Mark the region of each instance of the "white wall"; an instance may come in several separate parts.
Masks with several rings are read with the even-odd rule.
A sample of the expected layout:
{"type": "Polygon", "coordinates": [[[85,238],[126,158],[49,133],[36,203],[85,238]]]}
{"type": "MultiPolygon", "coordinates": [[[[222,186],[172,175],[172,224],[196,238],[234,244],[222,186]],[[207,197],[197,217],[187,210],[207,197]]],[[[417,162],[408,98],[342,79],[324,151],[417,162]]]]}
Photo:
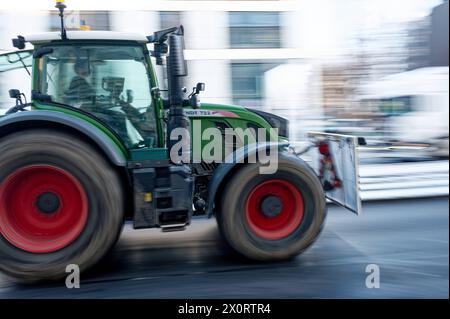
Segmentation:
{"type": "Polygon", "coordinates": [[[320,129],[317,125],[318,121],[323,115],[323,111],[321,105],[320,66],[315,64],[314,61],[303,61],[305,62],[284,64],[269,70],[265,75],[265,81],[266,85],[265,90],[265,110],[275,113],[288,119],[295,124],[290,126],[291,131],[290,134],[292,141],[303,140],[307,131],[320,129]]]}
{"type": "Polygon", "coordinates": [[[118,31],[125,32],[138,33],[146,35],[151,35],[155,31],[159,30],[159,16],[157,12],[147,11],[110,11],[110,20],[112,31],[118,31]]]}
{"type": "MultiPolygon", "coordinates": [[[[187,48],[191,50],[209,50],[226,49],[228,46],[228,17],[226,12],[220,11],[188,11],[183,14],[182,22],[186,31],[186,36],[185,40],[187,48]]],[[[202,93],[201,98],[203,102],[230,103],[232,95],[231,88],[229,60],[192,60],[189,64],[189,77],[188,90],[198,82],[202,82],[206,83],[206,91],[202,93]]]]}

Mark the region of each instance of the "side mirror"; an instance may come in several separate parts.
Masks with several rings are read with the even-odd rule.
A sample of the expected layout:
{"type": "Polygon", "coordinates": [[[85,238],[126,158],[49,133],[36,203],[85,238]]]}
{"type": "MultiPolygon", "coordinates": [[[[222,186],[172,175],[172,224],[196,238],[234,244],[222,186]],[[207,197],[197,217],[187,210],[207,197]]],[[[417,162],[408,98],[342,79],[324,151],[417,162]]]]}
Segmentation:
{"type": "Polygon", "coordinates": [[[16,38],[12,39],[12,43],[14,47],[20,50],[25,49],[26,45],[25,44],[26,42],[24,37],[23,36],[19,36],[16,38]]]}
{"type": "Polygon", "coordinates": [[[25,103],[26,103],[26,98],[24,94],[19,91],[21,90],[15,89],[10,89],[9,92],[9,96],[14,99],[15,99],[16,103],[16,105],[8,110],[6,113],[6,115],[7,115],[18,112],[18,111],[22,111],[25,106],[26,108],[26,104],[23,103],[22,99],[22,95],[25,99],[25,103]]]}
{"type": "Polygon", "coordinates": [[[10,98],[17,99],[21,98],[21,94],[20,90],[16,89],[11,89],[10,88],[9,93],[10,98]]]}
{"type": "Polygon", "coordinates": [[[205,83],[200,83],[202,82],[198,83],[197,84],[195,90],[195,94],[199,94],[201,92],[205,91],[206,86],[205,83]]]}
{"type": "Polygon", "coordinates": [[[200,102],[199,93],[205,91],[205,83],[200,83],[202,82],[198,83],[197,83],[196,87],[194,87],[192,92],[189,96],[190,105],[195,109],[200,107],[201,106],[200,102]]]}

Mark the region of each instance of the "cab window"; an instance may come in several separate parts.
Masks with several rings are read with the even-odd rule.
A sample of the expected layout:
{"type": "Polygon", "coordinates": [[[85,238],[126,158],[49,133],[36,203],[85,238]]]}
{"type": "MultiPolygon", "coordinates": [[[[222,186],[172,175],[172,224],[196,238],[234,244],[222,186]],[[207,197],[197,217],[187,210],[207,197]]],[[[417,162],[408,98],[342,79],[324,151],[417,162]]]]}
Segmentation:
{"type": "Polygon", "coordinates": [[[155,114],[152,102],[147,62],[145,58],[143,48],[139,46],[111,45],[77,45],[66,46],[62,45],[53,47],[53,52],[43,56],[40,64],[39,85],[40,93],[51,96],[52,101],[68,105],[90,113],[109,125],[121,138],[129,148],[154,147],[157,140],[155,114]]]}

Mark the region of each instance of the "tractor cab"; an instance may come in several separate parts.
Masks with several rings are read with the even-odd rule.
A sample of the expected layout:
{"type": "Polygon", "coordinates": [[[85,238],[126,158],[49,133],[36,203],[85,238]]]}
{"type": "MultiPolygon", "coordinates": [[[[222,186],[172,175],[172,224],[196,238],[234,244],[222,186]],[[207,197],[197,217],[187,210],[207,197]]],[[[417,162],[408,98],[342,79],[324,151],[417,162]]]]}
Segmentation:
{"type": "Polygon", "coordinates": [[[33,54],[35,66],[33,76],[32,99],[38,105],[51,103],[53,105],[70,107],[93,116],[102,122],[117,134],[128,149],[144,147],[155,147],[158,142],[155,103],[151,95],[151,89],[155,82],[148,52],[146,47],[147,39],[136,35],[111,32],[100,32],[68,31],[66,40],[61,40],[59,32],[47,33],[24,37],[25,41],[32,43],[36,47],[33,54]]]}
{"type": "MultiPolygon", "coordinates": [[[[167,123],[168,130],[182,126],[189,129],[189,121],[183,113],[183,107],[190,106],[196,109],[199,105],[198,94],[204,90],[204,84],[200,82],[186,100],[183,79],[187,74],[187,64],[184,58],[184,44],[183,27],[181,26],[155,32],[151,37],[128,33],[105,31],[74,31],[50,32],[27,36],[19,36],[13,40],[13,45],[20,50],[24,49],[27,41],[35,47],[32,53],[32,84],[31,99],[32,107],[38,109],[49,109],[55,111],[69,110],[92,117],[115,135],[126,150],[172,146],[164,129],[167,123]],[[162,98],[150,57],[156,58],[156,65],[165,65],[168,93],[167,100],[162,98]],[[147,50],[147,44],[154,44],[154,51],[147,50]],[[166,115],[164,109],[171,110],[166,115]]],[[[28,69],[31,51],[18,51],[4,58],[8,60],[5,66],[11,68],[10,59],[15,58],[14,68],[22,66],[28,69]]],[[[19,105],[11,111],[15,113],[22,103],[18,103],[19,105]]]]}

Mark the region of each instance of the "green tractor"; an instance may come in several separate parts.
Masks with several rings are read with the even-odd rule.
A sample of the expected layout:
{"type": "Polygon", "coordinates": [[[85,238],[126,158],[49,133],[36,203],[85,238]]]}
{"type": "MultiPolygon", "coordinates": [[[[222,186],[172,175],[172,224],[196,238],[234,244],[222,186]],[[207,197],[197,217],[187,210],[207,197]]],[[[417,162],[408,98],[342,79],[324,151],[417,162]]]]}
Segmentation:
{"type": "Polygon", "coordinates": [[[0,73],[24,67],[31,76],[32,89],[30,102],[23,101],[24,94],[17,90],[10,90],[10,95],[17,103],[0,118],[0,271],[24,281],[57,280],[65,276],[66,265],[75,264],[83,271],[98,263],[117,242],[125,221],[132,221],[134,228],[160,228],[164,231],[184,230],[196,215],[215,216],[221,233],[232,248],[247,258],[262,261],[282,260],[295,256],[311,245],[320,233],[326,217],[326,196],[355,211],[360,210],[357,189],[357,141],[350,137],[322,134],[311,134],[312,146],[318,146],[317,169],[310,167],[288,143],[288,121],[272,114],[237,106],[201,103],[198,96],[205,86],[200,82],[188,97],[183,83],[187,73],[182,26],[160,31],[149,36],[112,32],[88,31],[65,31],[63,21],[64,4],[58,3],[62,25],[61,31],[14,38],[13,45],[20,50],[0,55],[0,73]],[[227,129],[262,130],[270,137],[269,142],[249,141],[224,143],[223,148],[232,147],[232,161],[200,157],[208,142],[197,137],[208,129],[216,129],[225,137],[227,129]],[[262,162],[247,159],[276,148],[277,171],[261,175],[262,162]],[[168,88],[165,92],[160,88],[156,74],[160,65],[168,88]],[[33,44],[33,50],[24,50],[26,42],[33,44]],[[173,134],[181,129],[188,134],[173,134]]]}

